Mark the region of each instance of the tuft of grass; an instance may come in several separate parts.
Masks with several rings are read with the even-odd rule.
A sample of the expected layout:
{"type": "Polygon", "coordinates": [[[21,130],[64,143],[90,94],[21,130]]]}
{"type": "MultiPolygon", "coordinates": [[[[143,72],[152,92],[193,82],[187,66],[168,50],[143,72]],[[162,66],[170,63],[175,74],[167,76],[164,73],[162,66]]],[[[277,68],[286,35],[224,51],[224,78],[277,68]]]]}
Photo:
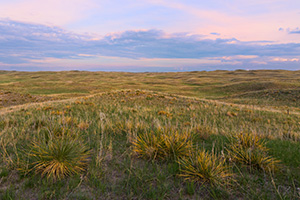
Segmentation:
{"type": "Polygon", "coordinates": [[[263,139],[261,136],[255,133],[249,132],[241,132],[230,136],[230,139],[232,144],[236,144],[237,146],[241,146],[246,149],[252,148],[253,149],[257,149],[263,151],[267,151],[264,140],[263,139]]]}
{"type": "Polygon", "coordinates": [[[135,140],[132,141],[133,148],[133,152],[135,152],[138,156],[139,157],[146,159],[152,160],[156,159],[159,152],[159,139],[155,134],[150,132],[146,132],[137,136],[135,140]]]}
{"type": "Polygon", "coordinates": [[[192,150],[192,140],[190,134],[186,132],[184,133],[180,133],[177,131],[169,133],[165,132],[159,134],[151,133],[145,133],[138,135],[136,139],[132,142],[133,146],[133,151],[140,157],[152,160],[156,159],[161,160],[177,160],[185,156],[189,156],[192,150]]]}
{"type": "Polygon", "coordinates": [[[229,154],[231,159],[235,162],[245,164],[257,169],[262,169],[266,171],[270,171],[269,170],[273,171],[277,169],[279,165],[279,161],[276,159],[272,157],[267,155],[266,153],[256,149],[247,148],[249,149],[247,149],[240,146],[236,146],[232,145],[230,149],[230,153],[229,154]]]}
{"type": "Polygon", "coordinates": [[[161,159],[173,160],[177,160],[181,158],[186,157],[190,155],[193,147],[192,142],[191,135],[187,132],[179,133],[177,130],[176,132],[166,133],[167,134],[162,134],[161,137],[159,145],[159,155],[161,159]]]}
{"type": "Polygon", "coordinates": [[[215,154],[210,154],[204,150],[195,152],[192,156],[183,158],[178,160],[180,167],[180,172],[179,176],[183,177],[184,179],[192,182],[196,182],[202,184],[208,184],[216,186],[226,185],[233,181],[233,173],[230,172],[229,167],[225,163],[225,159],[220,157],[215,154]]]}
{"type": "Polygon", "coordinates": [[[234,135],[231,136],[231,142],[228,149],[229,158],[233,161],[235,162],[244,164],[256,169],[261,169],[267,171],[271,170],[272,171],[278,169],[280,161],[268,155],[268,150],[265,143],[262,139],[261,137],[256,134],[249,132],[245,132],[247,133],[241,133],[234,135]]]}
{"type": "Polygon", "coordinates": [[[30,150],[28,154],[28,172],[34,171],[36,173],[42,176],[55,181],[59,178],[59,180],[71,175],[78,174],[82,172],[86,169],[89,159],[89,152],[87,148],[77,139],[68,136],[66,137],[60,137],[52,139],[48,141],[43,141],[33,142],[30,150]]]}

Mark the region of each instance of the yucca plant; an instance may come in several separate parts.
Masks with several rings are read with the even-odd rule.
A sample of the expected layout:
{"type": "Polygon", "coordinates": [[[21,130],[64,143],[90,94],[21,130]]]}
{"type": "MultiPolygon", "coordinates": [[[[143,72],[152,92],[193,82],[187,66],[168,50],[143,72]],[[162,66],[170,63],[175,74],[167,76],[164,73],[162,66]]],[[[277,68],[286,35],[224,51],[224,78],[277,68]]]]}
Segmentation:
{"type": "Polygon", "coordinates": [[[37,141],[32,143],[31,148],[28,154],[28,172],[34,172],[43,176],[53,180],[62,179],[67,176],[80,173],[84,171],[88,163],[89,159],[89,152],[86,146],[77,139],[67,136],[65,137],[60,137],[56,138],[46,141],[37,141]]]}
{"type": "Polygon", "coordinates": [[[177,160],[183,157],[189,156],[192,150],[193,145],[192,144],[192,140],[191,136],[188,132],[180,133],[178,131],[174,132],[162,134],[159,140],[159,150],[158,154],[161,159],[164,160],[164,159],[169,160],[177,160]]]}
{"type": "Polygon", "coordinates": [[[159,148],[159,141],[158,137],[154,134],[150,132],[146,132],[135,137],[137,138],[132,141],[133,148],[132,146],[133,152],[135,152],[136,153],[138,157],[140,157],[151,160],[156,159],[158,154],[159,148]]]}
{"type": "Polygon", "coordinates": [[[201,184],[205,184],[205,183],[217,186],[229,184],[230,180],[234,180],[233,177],[233,173],[230,172],[229,167],[225,164],[225,159],[220,157],[215,154],[211,154],[203,150],[193,153],[192,156],[179,159],[178,162],[180,166],[180,173],[179,175],[187,180],[192,182],[196,182],[201,184]]]}
{"type": "Polygon", "coordinates": [[[133,151],[140,157],[148,159],[169,160],[177,160],[182,157],[189,156],[192,149],[192,145],[191,136],[187,133],[183,133],[181,134],[177,132],[168,133],[163,131],[158,131],[157,134],[151,132],[149,133],[145,133],[138,135],[134,141],[132,142],[133,146],[133,151]]]}
{"type": "Polygon", "coordinates": [[[270,170],[274,170],[278,168],[279,166],[279,161],[276,159],[270,156],[268,156],[268,150],[266,147],[265,142],[261,137],[256,134],[249,132],[245,133],[241,133],[234,135],[230,136],[231,143],[230,144],[228,148],[228,151],[229,157],[232,161],[244,164],[252,167],[257,169],[270,170]]]}
{"type": "Polygon", "coordinates": [[[250,148],[259,150],[263,151],[267,151],[267,149],[265,143],[265,142],[261,136],[257,134],[250,132],[239,132],[241,133],[234,134],[229,137],[229,139],[231,142],[231,143],[236,145],[237,146],[242,146],[242,147],[247,149],[250,148]]]}
{"type": "Polygon", "coordinates": [[[267,155],[267,152],[265,152],[259,149],[251,148],[246,148],[240,145],[231,145],[229,149],[229,155],[232,160],[232,161],[244,164],[252,167],[258,169],[262,169],[266,171],[271,170],[275,170],[277,169],[279,165],[279,161],[276,159],[272,157],[267,155]]]}

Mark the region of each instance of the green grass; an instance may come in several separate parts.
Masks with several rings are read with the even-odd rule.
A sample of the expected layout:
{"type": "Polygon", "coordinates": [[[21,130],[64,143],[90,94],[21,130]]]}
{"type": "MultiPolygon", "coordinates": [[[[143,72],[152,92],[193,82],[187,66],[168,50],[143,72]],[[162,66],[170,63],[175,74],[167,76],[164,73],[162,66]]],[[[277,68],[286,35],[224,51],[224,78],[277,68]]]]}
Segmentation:
{"type": "MultiPolygon", "coordinates": [[[[90,97],[83,97],[76,100],[45,104],[38,104],[12,112],[0,114],[0,199],[202,199],[299,199],[300,176],[299,171],[300,162],[299,157],[300,147],[296,137],[300,130],[300,115],[266,111],[217,103],[178,96],[174,94],[188,94],[196,96],[193,91],[199,91],[199,96],[215,92],[206,90],[202,93],[200,88],[221,86],[229,77],[245,81],[245,77],[261,77],[265,74],[271,77],[277,74],[279,79],[288,78],[297,80],[296,76],[287,71],[249,71],[239,71],[231,72],[212,72],[160,73],[162,74],[148,73],[140,74],[122,73],[64,72],[61,78],[55,72],[48,72],[48,81],[61,82],[61,89],[69,83],[65,81],[71,80],[77,83],[83,83],[80,87],[86,87],[90,93],[107,92],[90,97]],[[38,170],[34,173],[24,173],[24,167],[29,169],[36,163],[36,157],[28,159],[28,155],[33,155],[33,140],[39,149],[45,151],[41,146],[48,147],[53,139],[57,145],[65,130],[69,130],[68,137],[77,144],[90,152],[87,160],[84,161],[84,169],[54,179],[47,179],[47,175],[38,170]],[[232,141],[230,135],[248,131],[260,135],[268,149],[267,155],[281,161],[282,168],[272,174],[229,159],[227,150],[232,141]],[[227,180],[230,184],[222,186],[203,179],[186,179],[181,176],[183,166],[174,155],[179,155],[182,146],[180,140],[187,132],[191,146],[179,158],[195,164],[196,160],[192,155],[196,152],[204,151],[207,158],[220,157],[225,168],[220,165],[219,172],[225,174],[226,170],[233,176],[227,180]],[[141,138],[146,133],[154,133],[161,141],[152,140],[155,148],[161,148],[163,154],[168,152],[167,159],[152,159],[153,157],[136,156],[133,145],[137,138],[141,138]],[[149,83],[147,89],[154,87],[151,82],[162,78],[160,90],[171,93],[169,94],[140,90],[121,90],[127,87],[126,83],[136,83],[135,87],[145,86],[144,81],[149,83]],[[181,90],[187,87],[186,82],[192,83],[190,90],[181,90]],[[120,81],[108,82],[122,74],[120,81]],[[291,137],[286,133],[292,133],[296,136],[291,137]],[[169,139],[162,137],[170,135],[169,139]],[[167,144],[161,144],[164,139],[167,144]],[[206,83],[201,84],[201,79],[206,83]],[[170,84],[173,79],[175,84],[170,84]],[[97,87],[102,84],[103,88],[97,87]],[[89,79],[90,83],[85,83],[89,79]]],[[[36,86],[44,83],[36,80],[44,78],[46,72],[27,73],[19,72],[0,72],[2,77],[17,76],[22,79],[35,82],[36,86]]],[[[23,86],[17,85],[3,86],[8,90],[18,94],[23,86]]],[[[81,152],[80,148],[73,148],[70,159],[74,159],[81,152]]],[[[208,172],[212,172],[217,163],[206,162],[208,172]]],[[[225,181],[227,176],[222,175],[218,182],[225,181]]],[[[222,92],[213,94],[220,97],[222,92]]],[[[75,162],[74,167],[82,165],[75,162]]],[[[63,94],[58,98],[67,98],[63,94]]],[[[62,147],[68,147],[62,141],[62,147]]],[[[204,171],[198,170],[199,175],[204,171]]],[[[253,147],[251,141],[248,146],[253,147]]]]}

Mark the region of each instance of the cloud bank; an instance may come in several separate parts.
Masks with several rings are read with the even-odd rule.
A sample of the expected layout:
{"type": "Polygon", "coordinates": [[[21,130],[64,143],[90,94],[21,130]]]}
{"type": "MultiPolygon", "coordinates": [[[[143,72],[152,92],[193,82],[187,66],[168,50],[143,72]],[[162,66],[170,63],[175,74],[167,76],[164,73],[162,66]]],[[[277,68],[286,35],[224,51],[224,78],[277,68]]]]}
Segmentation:
{"type": "MultiPolygon", "coordinates": [[[[269,41],[262,41],[244,42],[234,38],[227,38],[207,39],[202,35],[192,35],[188,33],[172,34],[168,34],[160,30],[134,30],[108,34],[103,37],[97,37],[87,34],[84,35],[70,32],[58,27],[7,20],[0,20],[0,69],[42,70],[47,66],[46,70],[69,69],[73,66],[79,69],[97,69],[97,65],[102,70],[107,66],[108,71],[112,65],[115,68],[119,67],[125,71],[128,66],[135,68],[152,67],[191,67],[195,69],[200,66],[199,70],[217,68],[228,66],[239,68],[258,68],[263,67],[268,68],[272,67],[286,69],[300,69],[299,65],[300,53],[300,43],[273,44],[269,41]]],[[[297,33],[300,29],[296,29],[291,32],[297,33]]],[[[210,33],[218,36],[222,36],[215,33],[210,33]]]]}

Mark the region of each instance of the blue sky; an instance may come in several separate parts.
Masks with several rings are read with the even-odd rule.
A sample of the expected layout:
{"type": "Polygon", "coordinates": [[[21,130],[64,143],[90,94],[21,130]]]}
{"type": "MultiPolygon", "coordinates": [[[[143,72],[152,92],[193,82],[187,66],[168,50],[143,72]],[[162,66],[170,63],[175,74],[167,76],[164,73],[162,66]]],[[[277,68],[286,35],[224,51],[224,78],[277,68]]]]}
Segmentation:
{"type": "Polygon", "coordinates": [[[137,1],[129,0],[63,0],[46,0],[42,1],[34,0],[12,0],[8,1],[0,1],[0,70],[21,70],[25,71],[42,70],[74,70],[137,71],[170,71],[232,69],[277,69],[300,70],[300,0],[255,0],[251,1],[237,0],[222,1],[218,0],[205,1],[193,0],[141,0],[137,1]]]}

